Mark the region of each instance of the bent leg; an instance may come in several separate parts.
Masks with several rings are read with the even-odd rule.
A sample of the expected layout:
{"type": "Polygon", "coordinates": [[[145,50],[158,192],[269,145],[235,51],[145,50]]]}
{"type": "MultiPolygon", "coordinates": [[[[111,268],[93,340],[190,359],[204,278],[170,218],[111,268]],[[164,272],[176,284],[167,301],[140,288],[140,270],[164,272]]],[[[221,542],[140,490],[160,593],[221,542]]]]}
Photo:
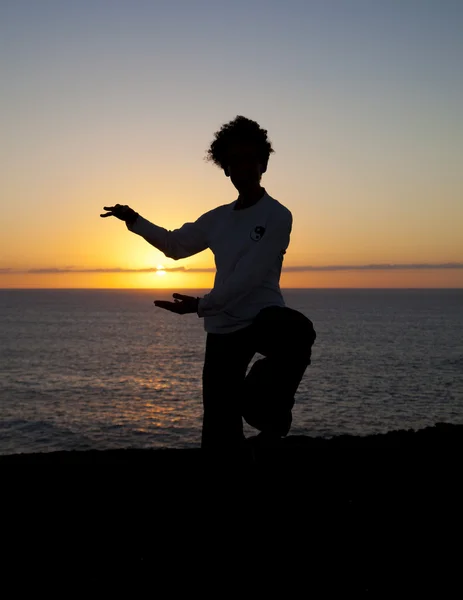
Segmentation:
{"type": "Polygon", "coordinates": [[[242,415],[250,425],[262,431],[282,436],[287,435],[291,426],[295,394],[306,369],[311,362],[311,352],[316,336],[311,320],[301,313],[291,308],[274,306],[263,309],[252,324],[255,349],[265,357],[255,362],[245,379],[242,415]]]}

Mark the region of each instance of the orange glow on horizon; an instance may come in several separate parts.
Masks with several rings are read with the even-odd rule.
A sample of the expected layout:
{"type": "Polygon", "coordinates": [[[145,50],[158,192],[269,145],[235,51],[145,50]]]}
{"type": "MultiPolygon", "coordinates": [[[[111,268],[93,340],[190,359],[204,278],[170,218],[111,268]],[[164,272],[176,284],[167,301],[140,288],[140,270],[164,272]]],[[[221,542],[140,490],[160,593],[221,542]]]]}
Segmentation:
{"type": "MultiPolygon", "coordinates": [[[[57,289],[61,288],[78,289],[193,289],[212,289],[214,281],[214,272],[198,273],[191,273],[179,271],[165,271],[161,270],[152,272],[98,273],[26,274],[0,274],[0,289],[21,288],[36,288],[57,289]]],[[[282,289],[289,288],[463,288],[463,269],[434,269],[398,270],[387,271],[382,270],[360,271],[342,271],[282,272],[280,283],[282,289]]]]}

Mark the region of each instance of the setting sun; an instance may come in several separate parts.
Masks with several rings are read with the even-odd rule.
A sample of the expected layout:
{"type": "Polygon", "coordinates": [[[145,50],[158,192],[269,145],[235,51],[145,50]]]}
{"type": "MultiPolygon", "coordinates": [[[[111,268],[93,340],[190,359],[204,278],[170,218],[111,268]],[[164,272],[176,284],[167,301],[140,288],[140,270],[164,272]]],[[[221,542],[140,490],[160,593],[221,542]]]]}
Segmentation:
{"type": "Polygon", "coordinates": [[[161,276],[162,276],[166,275],[166,271],[164,270],[164,266],[162,265],[157,265],[157,268],[156,275],[161,276]]]}

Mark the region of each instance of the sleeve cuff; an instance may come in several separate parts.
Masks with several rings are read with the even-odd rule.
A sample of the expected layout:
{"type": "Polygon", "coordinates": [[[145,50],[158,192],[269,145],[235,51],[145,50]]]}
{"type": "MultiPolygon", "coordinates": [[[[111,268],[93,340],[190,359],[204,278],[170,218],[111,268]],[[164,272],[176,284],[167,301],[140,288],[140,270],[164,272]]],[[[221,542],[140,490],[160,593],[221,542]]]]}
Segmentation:
{"type": "Polygon", "coordinates": [[[138,215],[136,219],[130,223],[126,222],[125,223],[127,228],[132,232],[137,233],[136,226],[138,225],[136,224],[140,222],[140,215],[138,215]]]}
{"type": "Polygon", "coordinates": [[[198,317],[202,318],[203,316],[204,318],[203,304],[204,298],[199,298],[197,311],[198,317]]]}

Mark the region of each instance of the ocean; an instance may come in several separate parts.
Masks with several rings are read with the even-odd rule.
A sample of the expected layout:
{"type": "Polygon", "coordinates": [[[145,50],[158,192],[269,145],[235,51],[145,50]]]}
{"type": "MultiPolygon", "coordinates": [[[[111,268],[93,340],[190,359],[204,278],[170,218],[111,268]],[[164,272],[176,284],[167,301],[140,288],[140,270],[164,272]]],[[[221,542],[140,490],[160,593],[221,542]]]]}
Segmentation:
{"type": "MultiPolygon", "coordinates": [[[[0,454],[119,448],[199,448],[202,414],[201,379],[206,337],[202,320],[195,315],[178,315],[154,306],[154,299],[172,299],[170,290],[11,290],[0,290],[0,454]]],[[[310,364],[297,391],[291,434],[329,437],[342,434],[364,435],[400,429],[419,429],[440,422],[463,424],[463,289],[284,289],[286,304],[310,317],[317,333],[310,364]]],[[[204,295],[204,290],[183,290],[187,295],[204,295]]],[[[256,433],[250,426],[244,425],[247,436],[256,433]]]]}

